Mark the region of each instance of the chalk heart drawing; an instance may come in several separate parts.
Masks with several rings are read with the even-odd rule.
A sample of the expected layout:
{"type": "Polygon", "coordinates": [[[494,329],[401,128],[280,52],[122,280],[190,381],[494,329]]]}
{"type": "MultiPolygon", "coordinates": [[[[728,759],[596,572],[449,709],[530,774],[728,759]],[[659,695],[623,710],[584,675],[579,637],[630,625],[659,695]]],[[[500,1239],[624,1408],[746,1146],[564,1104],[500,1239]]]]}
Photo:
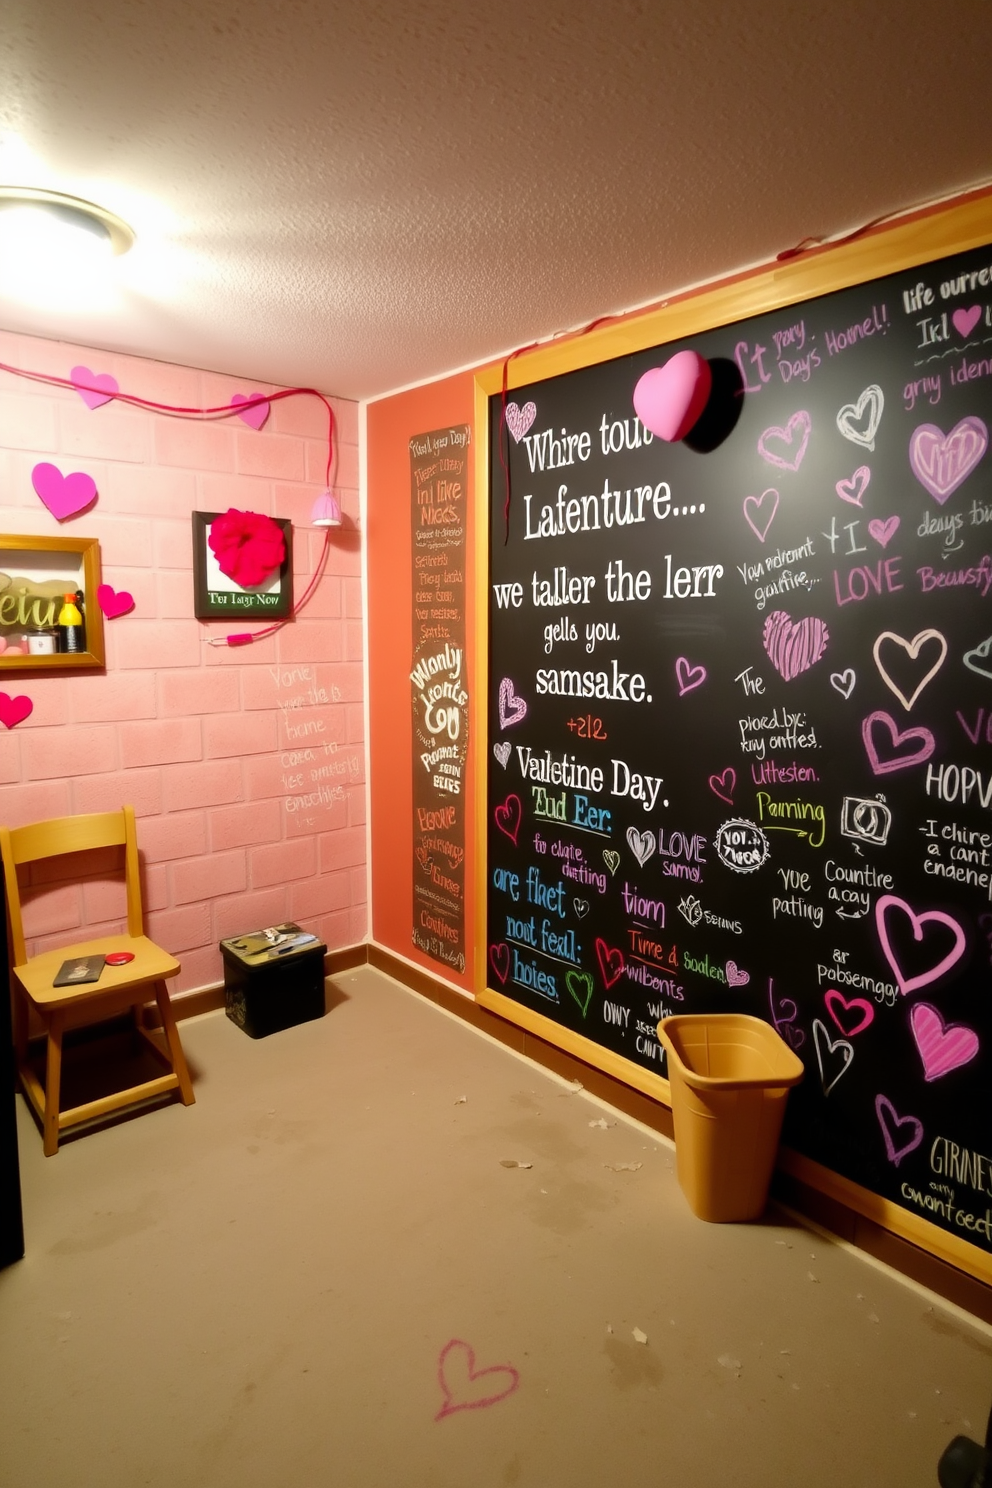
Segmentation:
{"type": "Polygon", "coordinates": [[[745,970],[737,966],[736,962],[732,960],[728,960],[725,967],[725,972],[729,986],[744,986],[748,984],[750,980],[750,974],[745,970]]]}
{"type": "Polygon", "coordinates": [[[810,617],[794,622],[785,611],[778,610],[767,616],[763,631],[763,643],[770,660],[785,681],[789,681],[811,667],[822,657],[829,639],[829,632],[823,621],[810,617]]]}
{"type": "Polygon", "coordinates": [[[877,1094],[875,1101],[876,1116],[883,1135],[888,1160],[896,1166],[922,1143],[924,1134],[922,1122],[913,1115],[900,1116],[891,1101],[884,1094],[877,1094]]]}
{"type": "Polygon", "coordinates": [[[837,495],[844,501],[861,508],[863,495],[868,486],[871,476],[871,472],[869,467],[862,465],[854,473],[852,477],[837,482],[835,488],[837,495]]]}
{"type": "Polygon", "coordinates": [[[678,657],[675,668],[680,697],[700,686],[706,680],[707,674],[706,668],[702,665],[693,665],[684,657],[678,657]]]}
{"type": "Polygon", "coordinates": [[[256,431],[260,430],[268,419],[271,408],[269,401],[257,393],[246,395],[235,393],[230,400],[230,406],[237,410],[237,415],[240,420],[256,431]],[[247,407],[241,406],[247,404],[254,405],[247,407]]]}
{"type": "Polygon", "coordinates": [[[624,968],[624,958],[621,950],[612,948],[600,938],[596,938],[595,949],[601,973],[605,987],[608,991],[622,976],[624,968]]]}
{"type": "Polygon", "coordinates": [[[594,981],[590,972],[568,969],[565,975],[566,986],[569,993],[581,1010],[584,1019],[587,1014],[594,987],[594,981]]]}
{"type": "Polygon", "coordinates": [[[510,947],[505,943],[499,943],[490,946],[489,951],[490,962],[497,977],[501,983],[505,984],[509,976],[510,968],[510,947]]]}
{"type": "Polygon", "coordinates": [[[648,828],[640,833],[636,827],[630,826],[627,831],[626,840],[630,849],[640,866],[644,865],[656,851],[656,840],[654,832],[648,828]]]}
{"type": "Polygon", "coordinates": [[[811,420],[808,411],[801,410],[792,415],[786,427],[771,426],[761,434],[757,446],[758,452],[769,464],[788,471],[797,471],[806,452],[811,431],[811,420]]]}
{"type": "Polygon", "coordinates": [[[982,308],[979,304],[966,309],[962,307],[956,310],[951,317],[953,325],[960,336],[965,339],[972,333],[981,316],[982,308]]]}
{"type": "Polygon", "coordinates": [[[573,906],[575,914],[579,919],[583,919],[588,913],[590,908],[590,904],[588,900],[582,899],[573,899],[573,906]]]}
{"type": "Polygon", "coordinates": [[[416,847],[415,856],[417,860],[424,869],[429,871],[433,864],[433,857],[423,845],[416,847]]]}
{"type": "Polygon", "coordinates": [[[496,826],[516,845],[522,818],[522,807],[520,799],[516,794],[511,793],[502,804],[496,806],[494,810],[494,818],[496,826]]]}
{"type": "Polygon", "coordinates": [[[76,472],[65,476],[56,465],[42,461],[32,469],[32,485],[42,502],[57,520],[62,521],[84,510],[96,499],[97,489],[93,478],[84,472],[76,472]]]}
{"type": "Polygon", "coordinates": [[[886,519],[874,519],[868,522],[868,530],[871,537],[884,549],[894,536],[900,525],[900,519],[896,514],[886,519]]]}
{"type": "Polygon", "coordinates": [[[715,774],[710,776],[708,781],[711,791],[728,804],[733,805],[733,795],[736,785],[736,771],[731,767],[726,767],[719,775],[715,774]]]}
{"type": "Polygon", "coordinates": [[[963,661],[965,666],[978,675],[992,679],[992,637],[989,637],[974,648],[964,654],[963,661]]]}
{"type": "Polygon", "coordinates": [[[744,518],[760,541],[764,542],[779,505],[779,492],[772,487],[764,491],[760,497],[750,496],[744,497],[743,508],[744,518]]]}
{"type": "Polygon", "coordinates": [[[845,1039],[832,1039],[828,1027],[818,1019],[814,1019],[812,1024],[813,1038],[823,1093],[827,1097],[846,1072],[854,1058],[854,1047],[845,1039]]]}
{"type": "MultiPolygon", "coordinates": [[[[963,929],[953,917],[941,910],[928,910],[918,915],[907,902],[894,895],[884,895],[878,899],[875,909],[876,928],[882,951],[893,972],[901,993],[905,995],[932,984],[955,965],[965,950],[966,938],[963,929]],[[913,976],[907,976],[899,962],[890,940],[890,926],[901,920],[909,922],[914,942],[924,946],[928,927],[940,927],[942,931],[950,930],[954,945],[938,960],[932,960],[930,965],[913,976]]],[[[940,934],[940,944],[946,943],[946,936],[940,934]]],[[[940,945],[932,955],[939,954],[940,945]]]]}
{"type": "Polygon", "coordinates": [[[13,728],[31,714],[33,710],[33,702],[29,697],[22,695],[12,697],[6,693],[0,692],[0,722],[8,729],[13,728]]]}
{"type": "Polygon", "coordinates": [[[940,427],[930,424],[920,425],[910,437],[909,458],[914,475],[939,504],[943,505],[980,462],[988,446],[988,431],[984,422],[977,417],[970,416],[961,420],[946,437],[940,427]]]}
{"type": "Polygon", "coordinates": [[[856,403],[844,405],[837,413],[836,422],[839,431],[845,438],[870,450],[874,451],[874,443],[884,408],[884,395],[880,386],[872,384],[863,390],[856,403]]]}
{"type": "Polygon", "coordinates": [[[934,736],[926,727],[913,727],[900,732],[896,720],[883,710],[876,710],[862,721],[862,738],[871,768],[876,775],[890,773],[921,764],[933,754],[935,746],[934,736]],[[880,727],[888,733],[891,752],[887,757],[880,756],[874,733],[880,727]],[[908,753],[895,753],[908,744],[910,748],[908,753]]]}
{"type": "Polygon", "coordinates": [[[979,1038],[974,1030],[962,1024],[945,1024],[938,1010],[930,1004],[919,1002],[912,1007],[910,1021],[913,1034],[923,1065],[926,1082],[931,1082],[975,1059],[979,1049],[979,1038]]]}
{"type": "Polygon", "coordinates": [[[475,1350],[463,1340],[452,1339],[442,1349],[438,1360],[437,1377],[445,1402],[434,1418],[438,1421],[461,1410],[486,1408],[499,1403],[517,1390],[520,1380],[519,1373],[512,1365],[502,1364],[477,1368],[475,1350]]]}
{"type": "Polygon", "coordinates": [[[932,628],[920,632],[910,641],[890,631],[882,632],[874,641],[873,652],[875,662],[882,679],[908,712],[941,667],[946,657],[948,648],[946,638],[938,631],[932,628]],[[905,693],[887,669],[881,653],[886,642],[903,649],[911,662],[918,662],[922,650],[927,647],[933,659],[908,699],[905,693]]]}
{"type": "Polygon", "coordinates": [[[830,674],[830,683],[846,700],[850,698],[856,684],[856,674],[852,668],[847,668],[843,672],[830,674]]]}
{"type": "Polygon", "coordinates": [[[503,769],[505,770],[511,755],[512,748],[509,742],[499,742],[493,745],[493,754],[503,769]]]}
{"type": "Polygon", "coordinates": [[[797,1006],[793,999],[781,998],[776,1002],[772,979],[769,979],[769,1002],[773,1025],[794,1050],[798,1050],[805,1041],[805,1030],[794,1025],[797,1015],[797,1006]]]}
{"type": "Polygon", "coordinates": [[[520,722],[527,716],[527,704],[524,698],[518,696],[515,692],[513,681],[509,678],[503,678],[500,684],[498,696],[498,702],[500,725],[504,729],[520,722]]]}
{"type": "Polygon", "coordinates": [[[537,413],[536,404],[532,401],[528,401],[522,408],[514,402],[507,403],[505,409],[505,422],[515,442],[518,444],[534,423],[537,413]]]}
{"type": "Polygon", "coordinates": [[[868,1027],[874,1021],[874,1006],[864,998],[846,999],[838,989],[830,988],[825,992],[824,1000],[827,1011],[838,1029],[848,1038],[854,1037],[868,1027]]]}
{"type": "Polygon", "coordinates": [[[620,863],[620,853],[611,849],[603,849],[603,860],[609,871],[611,876],[615,875],[620,863]]]}
{"type": "Polygon", "coordinates": [[[119,391],[119,383],[111,374],[97,374],[81,364],[72,368],[70,374],[70,381],[86,405],[92,410],[112,400],[119,391]]]}
{"type": "Polygon", "coordinates": [[[115,591],[111,585],[101,584],[97,590],[97,598],[100,609],[106,618],[113,619],[131,611],[135,606],[134,597],[127,591],[115,591]]]}

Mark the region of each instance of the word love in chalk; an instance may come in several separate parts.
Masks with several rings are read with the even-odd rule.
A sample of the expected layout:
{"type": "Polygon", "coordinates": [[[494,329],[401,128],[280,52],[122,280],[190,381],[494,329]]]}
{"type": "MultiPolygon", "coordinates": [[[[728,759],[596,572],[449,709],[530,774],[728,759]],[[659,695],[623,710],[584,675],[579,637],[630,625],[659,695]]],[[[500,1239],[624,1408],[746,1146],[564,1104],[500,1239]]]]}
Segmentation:
{"type": "Polygon", "coordinates": [[[481,1368],[477,1367],[475,1350],[468,1343],[458,1339],[451,1339],[442,1349],[438,1359],[437,1376],[444,1403],[433,1419],[438,1421],[461,1410],[483,1409],[494,1405],[505,1399],[519,1388],[520,1377],[516,1368],[509,1364],[492,1365],[481,1368]]]}
{"type": "Polygon", "coordinates": [[[909,450],[910,465],[915,476],[938,504],[943,505],[980,462],[988,447],[988,431],[984,422],[978,417],[965,417],[945,436],[940,428],[931,424],[920,425],[911,435],[909,450]]]}
{"type": "Polygon", "coordinates": [[[959,923],[944,910],[930,910],[917,914],[905,900],[893,895],[882,895],[875,905],[875,919],[880,945],[901,992],[905,995],[935,982],[960,961],[966,945],[965,933],[959,923]],[[909,955],[915,960],[918,968],[913,976],[903,968],[909,955]],[[900,940],[899,952],[891,942],[896,934],[900,940]]]}
{"type": "Polygon", "coordinates": [[[822,657],[829,639],[829,632],[824,622],[816,618],[807,617],[795,623],[786,612],[780,610],[771,613],[766,619],[763,631],[763,643],[770,660],[784,680],[788,681],[810,668],[822,657]]]}

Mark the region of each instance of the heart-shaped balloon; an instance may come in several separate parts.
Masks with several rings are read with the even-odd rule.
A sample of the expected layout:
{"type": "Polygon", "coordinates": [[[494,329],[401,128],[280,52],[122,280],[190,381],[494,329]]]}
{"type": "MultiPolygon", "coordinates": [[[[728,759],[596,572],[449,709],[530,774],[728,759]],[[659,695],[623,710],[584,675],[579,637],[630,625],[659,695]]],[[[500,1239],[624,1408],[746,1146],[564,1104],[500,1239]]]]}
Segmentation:
{"type": "Polygon", "coordinates": [[[709,398],[712,386],[712,373],[708,362],[696,352],[688,349],[677,353],[662,366],[649,369],[637,382],[633,395],[634,408],[643,425],[658,437],[668,442],[675,442],[683,439],[698,421],[709,398]]]}

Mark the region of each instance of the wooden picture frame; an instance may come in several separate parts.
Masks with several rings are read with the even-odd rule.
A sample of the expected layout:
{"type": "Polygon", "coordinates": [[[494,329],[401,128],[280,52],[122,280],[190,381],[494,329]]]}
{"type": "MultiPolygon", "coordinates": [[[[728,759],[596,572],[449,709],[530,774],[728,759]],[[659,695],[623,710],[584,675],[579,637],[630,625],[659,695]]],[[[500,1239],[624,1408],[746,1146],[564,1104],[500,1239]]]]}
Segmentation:
{"type": "Polygon", "coordinates": [[[284,562],[262,584],[245,588],[221,573],[208,542],[211,525],[222,513],[193,511],[192,515],[193,547],[194,611],[197,619],[233,621],[240,619],[282,620],[290,617],[293,611],[292,565],[292,525],[289,519],[271,518],[283,533],[286,550],[284,562]]]}
{"type": "Polygon", "coordinates": [[[52,670],[102,667],[105,662],[103,615],[98,603],[101,569],[98,539],[14,534],[0,534],[0,641],[0,670],[52,670]],[[28,652],[29,637],[57,636],[57,619],[63,593],[81,593],[85,650],[74,652],[28,652]]]}

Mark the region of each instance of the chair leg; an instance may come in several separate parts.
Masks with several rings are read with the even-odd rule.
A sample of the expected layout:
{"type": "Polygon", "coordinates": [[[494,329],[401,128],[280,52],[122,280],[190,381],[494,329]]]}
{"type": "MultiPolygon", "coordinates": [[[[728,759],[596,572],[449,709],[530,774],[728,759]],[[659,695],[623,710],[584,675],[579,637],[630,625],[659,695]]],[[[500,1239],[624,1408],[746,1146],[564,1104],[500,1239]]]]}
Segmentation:
{"type": "Polygon", "coordinates": [[[195,1099],[166,983],[164,981],[157,984],[156,1003],[161,1017],[163,1030],[174,1070],[178,1078],[180,1094],[185,1105],[193,1104],[195,1099]]]}
{"type": "Polygon", "coordinates": [[[44,1121],[44,1155],[49,1156],[57,1154],[59,1138],[59,1109],[63,1030],[61,1019],[54,1015],[48,1025],[44,1121]]]}

